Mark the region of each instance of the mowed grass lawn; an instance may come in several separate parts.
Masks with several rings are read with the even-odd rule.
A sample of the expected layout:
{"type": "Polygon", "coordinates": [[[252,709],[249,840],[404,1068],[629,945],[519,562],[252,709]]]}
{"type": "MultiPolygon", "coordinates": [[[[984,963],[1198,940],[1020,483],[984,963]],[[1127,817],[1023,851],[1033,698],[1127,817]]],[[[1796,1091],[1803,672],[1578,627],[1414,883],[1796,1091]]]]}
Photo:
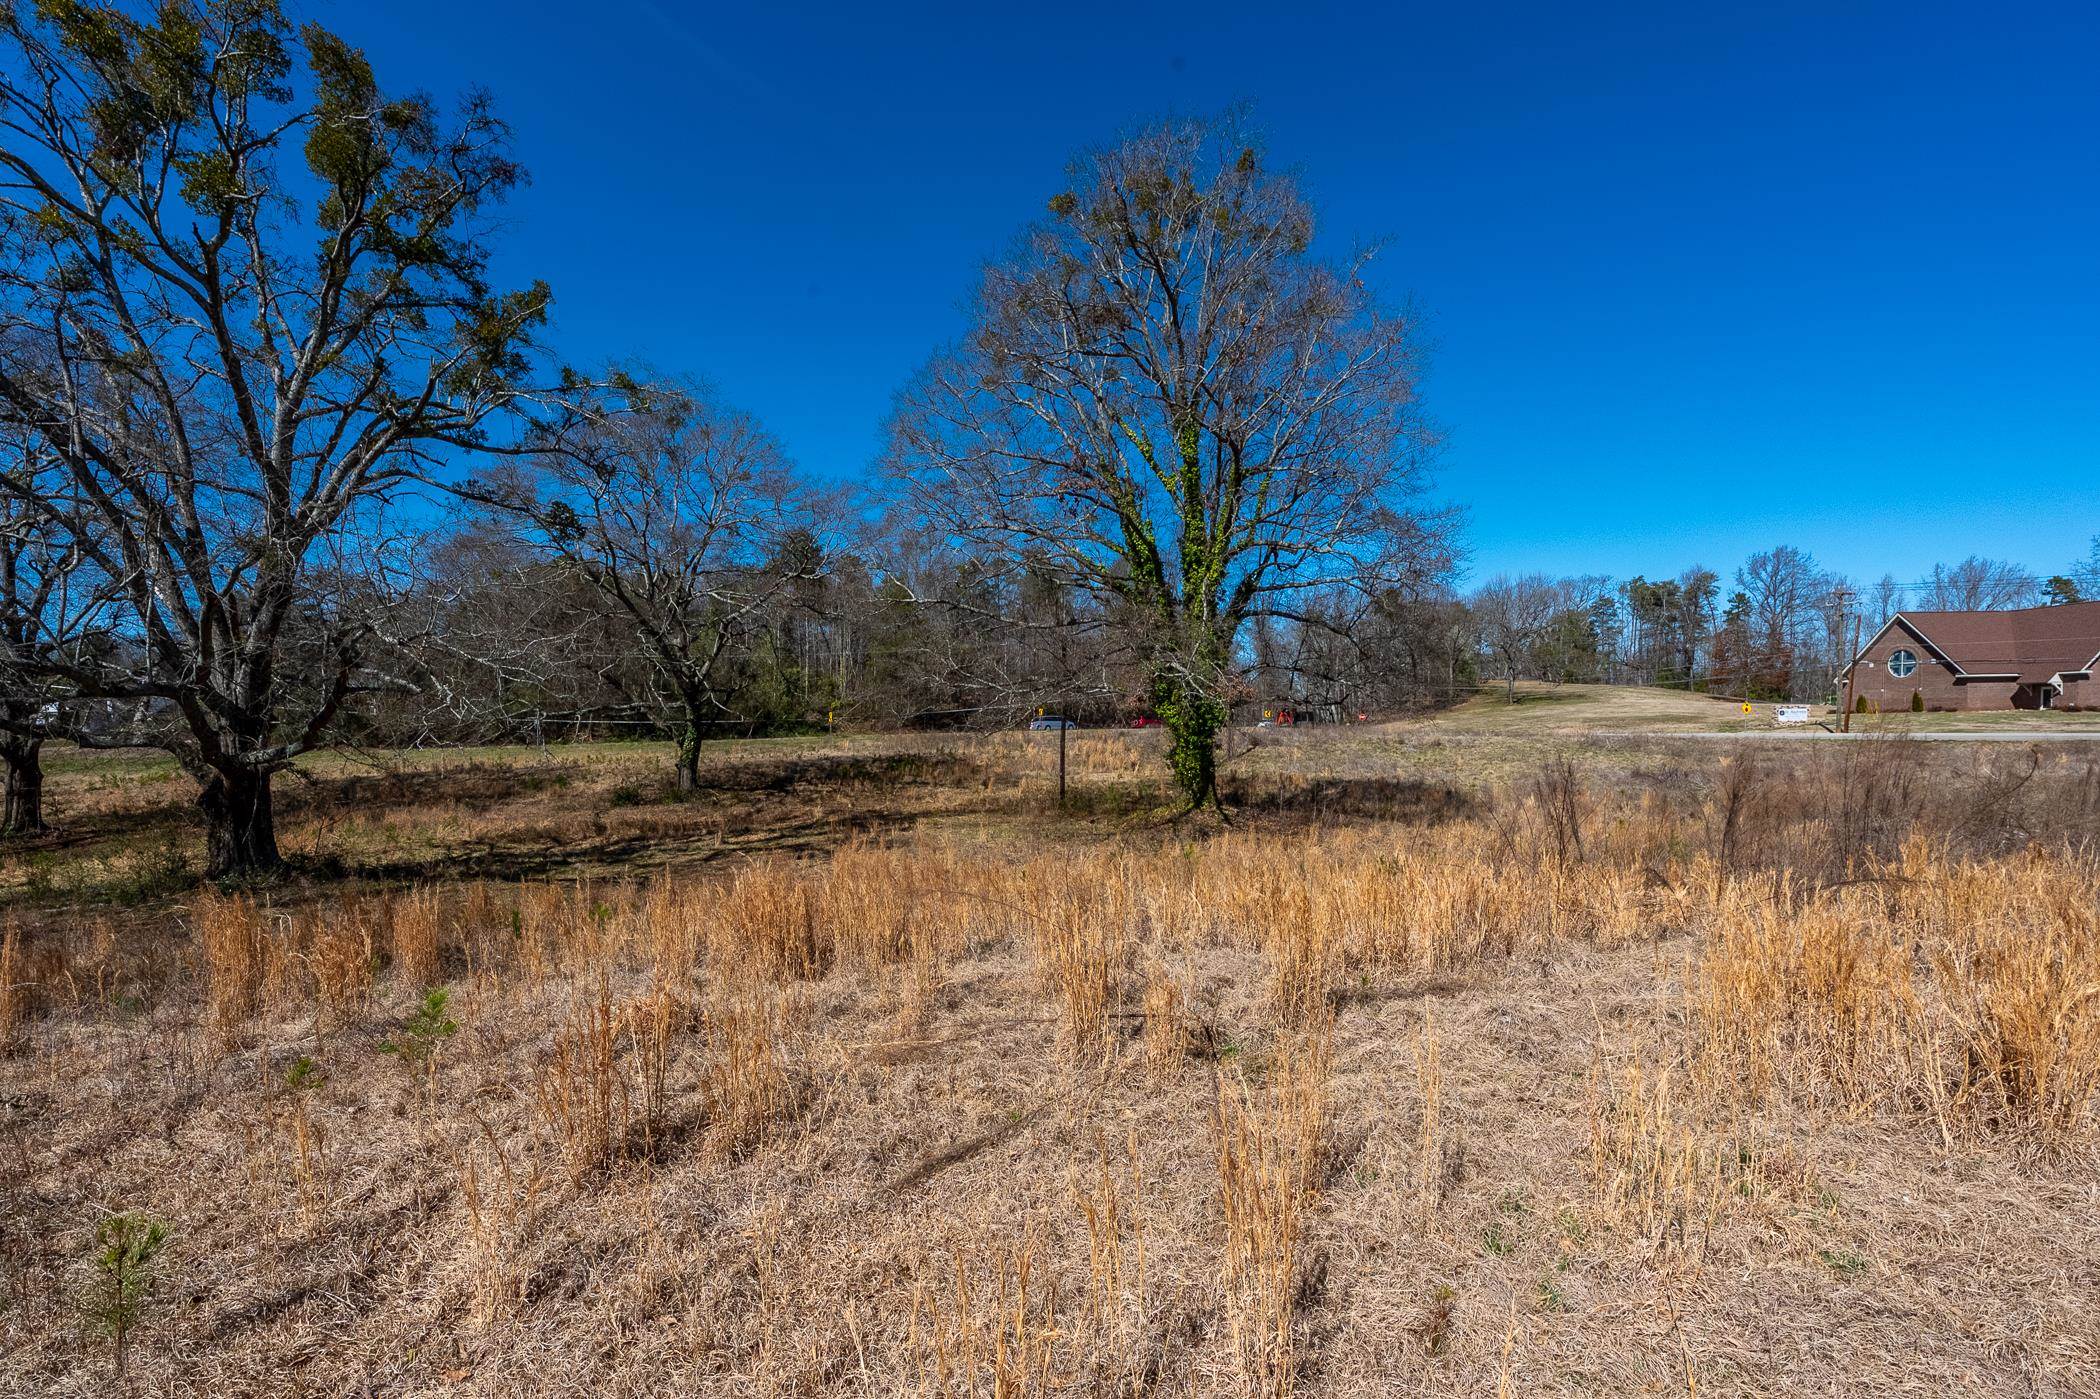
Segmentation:
{"type": "MultiPolygon", "coordinates": [[[[1488,684],[1456,706],[1412,722],[1431,729],[1455,733],[1505,735],[1597,733],[1601,732],[1742,731],[1774,727],[1773,705],[1759,702],[1745,715],[1740,701],[1669,689],[1520,681],[1515,689],[1517,703],[1510,704],[1506,686],[1488,684]]],[[[1826,707],[1811,707],[1812,718],[1826,719],[1830,712],[1826,707]]]]}

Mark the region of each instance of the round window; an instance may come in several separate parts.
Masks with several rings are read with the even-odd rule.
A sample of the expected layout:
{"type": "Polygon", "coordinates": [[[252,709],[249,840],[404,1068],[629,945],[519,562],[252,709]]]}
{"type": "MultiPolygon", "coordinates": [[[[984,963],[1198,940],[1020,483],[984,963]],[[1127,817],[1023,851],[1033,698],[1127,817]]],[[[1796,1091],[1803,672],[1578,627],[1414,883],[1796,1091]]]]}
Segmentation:
{"type": "Polygon", "coordinates": [[[1899,649],[1891,654],[1888,667],[1891,674],[1898,678],[1904,678],[1913,674],[1917,668],[1917,658],[1913,652],[1907,649],[1899,649]]]}

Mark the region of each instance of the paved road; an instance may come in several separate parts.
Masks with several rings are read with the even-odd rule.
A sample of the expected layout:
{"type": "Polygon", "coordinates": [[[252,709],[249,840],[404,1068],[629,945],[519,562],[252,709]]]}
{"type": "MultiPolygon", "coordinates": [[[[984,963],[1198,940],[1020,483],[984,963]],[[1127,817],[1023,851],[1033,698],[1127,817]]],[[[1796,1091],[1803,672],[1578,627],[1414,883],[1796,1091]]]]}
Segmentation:
{"type": "Polygon", "coordinates": [[[2100,730],[2012,732],[1923,732],[1892,734],[1862,732],[1840,733],[1812,727],[1803,729],[1777,730],[1754,730],[1738,732],[1706,731],[1599,731],[1598,737],[1711,739],[1720,740],[1749,739],[1790,741],[1807,740],[1845,741],[1897,738],[1952,742],[2100,742],[2100,730]]]}

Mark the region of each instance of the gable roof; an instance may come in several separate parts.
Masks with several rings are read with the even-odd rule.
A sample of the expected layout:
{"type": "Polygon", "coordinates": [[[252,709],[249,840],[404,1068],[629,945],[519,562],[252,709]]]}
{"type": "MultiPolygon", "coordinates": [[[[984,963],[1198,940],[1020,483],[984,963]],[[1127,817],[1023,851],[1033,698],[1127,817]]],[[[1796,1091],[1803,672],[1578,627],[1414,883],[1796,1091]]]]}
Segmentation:
{"type": "Polygon", "coordinates": [[[2100,602],[2082,602],[1998,611],[1904,611],[1891,618],[1860,653],[1872,648],[1889,628],[1900,624],[1968,677],[2016,677],[2024,683],[2046,682],[2059,674],[2088,672],[2100,663],[2100,602]]]}

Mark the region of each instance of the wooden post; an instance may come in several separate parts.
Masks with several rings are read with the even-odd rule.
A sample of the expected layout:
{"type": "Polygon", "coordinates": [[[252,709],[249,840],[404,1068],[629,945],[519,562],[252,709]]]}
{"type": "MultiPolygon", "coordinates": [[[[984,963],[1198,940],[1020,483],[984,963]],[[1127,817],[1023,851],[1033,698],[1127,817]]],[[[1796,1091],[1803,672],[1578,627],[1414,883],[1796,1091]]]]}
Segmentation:
{"type": "Polygon", "coordinates": [[[1066,736],[1069,719],[1062,711],[1068,707],[1062,704],[1058,730],[1059,734],[1058,797],[1060,809],[1065,806],[1066,796],[1066,736]]]}

